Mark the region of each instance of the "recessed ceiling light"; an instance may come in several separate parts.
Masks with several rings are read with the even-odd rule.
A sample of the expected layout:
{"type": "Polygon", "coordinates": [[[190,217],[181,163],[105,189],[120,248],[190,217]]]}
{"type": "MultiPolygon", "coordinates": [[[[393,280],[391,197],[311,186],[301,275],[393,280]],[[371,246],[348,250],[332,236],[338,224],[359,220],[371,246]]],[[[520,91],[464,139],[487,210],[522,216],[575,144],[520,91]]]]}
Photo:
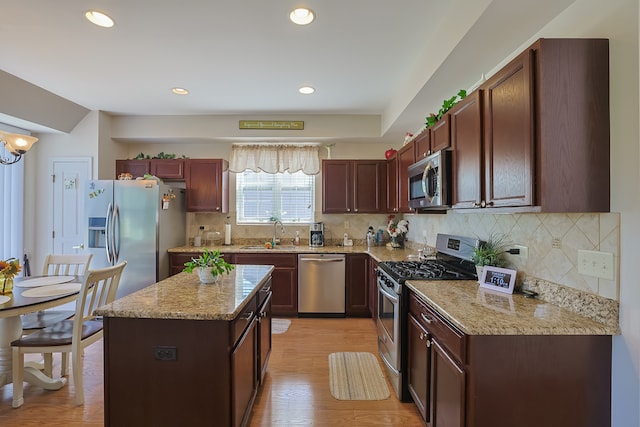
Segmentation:
{"type": "Polygon", "coordinates": [[[174,94],[181,95],[186,95],[190,92],[187,89],[178,87],[175,87],[171,89],[174,94]]]}
{"type": "Polygon", "coordinates": [[[109,28],[114,26],[114,22],[112,18],[105,14],[101,12],[93,10],[85,12],[85,17],[92,23],[101,27],[109,28]]]}
{"type": "Polygon", "coordinates": [[[312,87],[308,86],[304,86],[299,88],[299,92],[302,94],[308,95],[309,94],[313,94],[315,91],[316,90],[312,87]]]}
{"type": "Polygon", "coordinates": [[[311,9],[305,8],[297,8],[291,11],[290,16],[291,21],[299,25],[305,25],[309,24],[313,21],[315,17],[314,13],[311,9]]]}

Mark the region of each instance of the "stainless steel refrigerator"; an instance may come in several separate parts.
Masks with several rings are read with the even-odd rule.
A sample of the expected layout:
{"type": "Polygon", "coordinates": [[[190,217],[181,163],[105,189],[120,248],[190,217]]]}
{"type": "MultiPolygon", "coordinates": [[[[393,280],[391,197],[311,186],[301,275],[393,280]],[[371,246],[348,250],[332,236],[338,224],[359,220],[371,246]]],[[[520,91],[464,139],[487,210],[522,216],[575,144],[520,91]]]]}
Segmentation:
{"type": "Polygon", "coordinates": [[[117,295],[119,297],[132,293],[167,277],[169,273],[169,262],[167,248],[185,245],[185,219],[184,190],[179,188],[157,183],[155,180],[89,180],[85,209],[87,220],[87,240],[84,247],[94,255],[89,268],[98,268],[114,265],[124,260],[128,262],[122,276],[117,295]]]}

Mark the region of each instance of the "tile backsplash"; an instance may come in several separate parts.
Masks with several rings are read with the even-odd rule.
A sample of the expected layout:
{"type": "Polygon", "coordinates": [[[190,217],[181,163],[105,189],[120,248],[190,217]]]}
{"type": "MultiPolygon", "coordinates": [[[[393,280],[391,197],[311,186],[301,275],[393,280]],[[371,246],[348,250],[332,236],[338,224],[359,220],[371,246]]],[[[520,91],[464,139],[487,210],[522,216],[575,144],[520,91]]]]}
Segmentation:
{"type": "MultiPolygon", "coordinates": [[[[428,245],[434,247],[437,233],[457,234],[485,239],[493,234],[504,234],[507,242],[528,247],[528,258],[524,261],[510,255],[511,266],[527,277],[540,279],[614,300],[619,302],[619,267],[620,215],[616,213],[579,213],[561,214],[522,213],[516,214],[462,213],[450,211],[446,214],[407,214],[403,217],[409,221],[408,240],[415,246],[428,245]],[[578,250],[592,250],[613,253],[615,270],[614,280],[607,280],[578,274],[578,250]]],[[[324,215],[318,213],[315,220],[325,222],[326,240],[331,241],[341,240],[345,232],[357,243],[363,242],[368,227],[386,227],[388,215],[382,214],[368,215],[364,214],[324,215]]],[[[235,225],[235,212],[229,214],[203,213],[187,213],[187,237],[192,238],[197,232],[199,225],[209,225],[211,231],[222,231],[227,214],[232,222],[232,240],[267,239],[273,235],[273,225],[245,226],[235,225]]],[[[298,230],[303,244],[308,244],[308,225],[287,225],[284,236],[278,235],[288,244],[294,237],[298,230]]]]}
{"type": "Polygon", "coordinates": [[[434,245],[437,233],[447,233],[471,236],[485,239],[494,234],[504,234],[507,242],[528,247],[528,258],[524,261],[510,255],[511,267],[526,275],[619,301],[619,265],[620,215],[616,213],[591,213],[545,214],[536,213],[506,214],[462,213],[450,212],[445,215],[431,215],[417,214],[404,216],[410,223],[409,240],[434,245]],[[590,250],[614,253],[614,280],[607,280],[578,274],[578,250],[590,250]]]}

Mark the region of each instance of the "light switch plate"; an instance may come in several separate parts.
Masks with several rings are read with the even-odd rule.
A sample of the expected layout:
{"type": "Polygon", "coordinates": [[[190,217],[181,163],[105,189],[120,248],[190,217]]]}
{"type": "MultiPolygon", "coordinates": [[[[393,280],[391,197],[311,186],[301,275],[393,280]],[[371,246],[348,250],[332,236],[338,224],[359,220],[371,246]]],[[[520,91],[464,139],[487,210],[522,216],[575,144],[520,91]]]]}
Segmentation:
{"type": "Polygon", "coordinates": [[[615,276],[614,265],[614,257],[613,253],[603,252],[598,251],[578,250],[578,272],[581,274],[610,280],[614,280],[615,276]]]}

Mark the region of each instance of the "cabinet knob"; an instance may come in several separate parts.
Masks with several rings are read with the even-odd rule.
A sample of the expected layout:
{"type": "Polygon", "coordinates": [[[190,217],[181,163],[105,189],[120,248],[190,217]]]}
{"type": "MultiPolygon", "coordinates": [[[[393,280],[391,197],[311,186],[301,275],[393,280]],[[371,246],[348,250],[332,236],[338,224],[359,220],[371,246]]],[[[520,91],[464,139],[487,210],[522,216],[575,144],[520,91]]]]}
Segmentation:
{"type": "Polygon", "coordinates": [[[349,208],[348,207],[346,211],[349,212],[352,210],[349,208]]]}
{"type": "Polygon", "coordinates": [[[354,209],[354,212],[358,212],[358,209],[354,209]]]}
{"type": "Polygon", "coordinates": [[[484,201],[480,202],[482,203],[474,202],[473,207],[479,208],[480,207],[484,207],[481,205],[485,202],[484,201]]]}
{"type": "Polygon", "coordinates": [[[431,319],[428,317],[423,313],[421,313],[421,317],[427,324],[431,324],[433,321],[433,319],[431,319]]]}
{"type": "Polygon", "coordinates": [[[424,338],[424,333],[421,332],[419,338],[421,340],[425,339],[424,338]]]}
{"type": "Polygon", "coordinates": [[[426,341],[426,346],[429,347],[431,346],[431,341],[429,340],[426,341]]]}

